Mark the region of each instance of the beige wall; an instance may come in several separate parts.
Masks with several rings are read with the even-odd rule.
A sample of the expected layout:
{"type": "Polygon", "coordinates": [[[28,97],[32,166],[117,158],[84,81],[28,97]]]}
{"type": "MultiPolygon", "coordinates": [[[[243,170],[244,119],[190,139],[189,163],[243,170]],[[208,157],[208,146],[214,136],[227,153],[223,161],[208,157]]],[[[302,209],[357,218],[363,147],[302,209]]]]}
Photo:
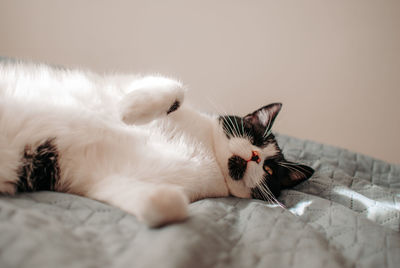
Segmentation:
{"type": "Polygon", "coordinates": [[[189,1],[57,0],[0,0],[0,55],[32,59],[70,66],[83,66],[99,71],[125,71],[147,73],[157,72],[179,78],[190,87],[189,99],[205,110],[219,110],[244,114],[262,105],[275,101],[284,102],[284,108],[276,125],[276,130],[294,136],[340,146],[400,164],[400,107],[400,1],[354,0],[321,1],[317,0],[275,1],[214,1],[210,0],[189,1]]]}

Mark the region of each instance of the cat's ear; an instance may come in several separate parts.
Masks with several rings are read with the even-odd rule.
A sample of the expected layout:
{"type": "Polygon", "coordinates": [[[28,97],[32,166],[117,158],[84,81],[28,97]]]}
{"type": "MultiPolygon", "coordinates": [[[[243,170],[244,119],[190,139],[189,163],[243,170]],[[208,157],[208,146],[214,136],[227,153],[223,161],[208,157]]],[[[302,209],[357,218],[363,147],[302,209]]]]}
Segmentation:
{"type": "Polygon", "coordinates": [[[314,171],[315,170],[306,165],[290,162],[285,160],[285,161],[279,163],[280,169],[279,174],[281,186],[283,189],[287,188],[291,188],[304,181],[308,179],[313,175],[314,171]]]}
{"type": "Polygon", "coordinates": [[[282,105],[281,103],[272,103],[257,110],[252,113],[245,116],[244,119],[248,121],[252,124],[255,125],[259,124],[260,125],[268,130],[271,128],[276,117],[281,109],[282,105]]]}

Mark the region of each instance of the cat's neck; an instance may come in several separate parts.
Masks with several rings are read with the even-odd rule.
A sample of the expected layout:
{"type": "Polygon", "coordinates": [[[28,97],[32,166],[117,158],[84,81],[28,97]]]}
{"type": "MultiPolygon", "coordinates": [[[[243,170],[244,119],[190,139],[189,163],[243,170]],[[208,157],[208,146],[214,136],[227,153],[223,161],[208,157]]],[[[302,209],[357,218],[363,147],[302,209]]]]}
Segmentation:
{"type": "Polygon", "coordinates": [[[204,159],[207,163],[203,170],[207,170],[207,174],[202,174],[201,170],[198,175],[201,176],[203,190],[196,189],[196,195],[190,197],[191,201],[194,201],[201,198],[226,196],[229,194],[225,179],[225,175],[217,158],[223,144],[218,144],[219,140],[224,140],[219,136],[224,134],[218,130],[220,130],[217,116],[202,113],[190,107],[185,105],[176,112],[170,115],[171,124],[167,124],[172,128],[168,130],[171,137],[173,137],[180,132],[182,132],[189,136],[193,146],[196,146],[197,148],[208,160],[204,159]]]}

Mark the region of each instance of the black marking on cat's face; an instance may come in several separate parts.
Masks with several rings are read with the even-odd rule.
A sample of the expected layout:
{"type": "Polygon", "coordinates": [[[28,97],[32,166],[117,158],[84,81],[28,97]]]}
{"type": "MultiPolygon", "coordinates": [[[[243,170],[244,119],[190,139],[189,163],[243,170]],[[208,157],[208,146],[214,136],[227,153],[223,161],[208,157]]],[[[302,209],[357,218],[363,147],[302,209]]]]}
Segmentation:
{"type": "Polygon", "coordinates": [[[179,101],[177,99],[171,106],[167,112],[167,114],[169,114],[177,110],[180,106],[181,105],[179,101]]]}
{"type": "Polygon", "coordinates": [[[245,137],[249,138],[253,142],[254,138],[253,127],[249,122],[244,120],[243,118],[236,116],[231,116],[227,115],[229,116],[220,116],[219,119],[220,123],[221,123],[226,136],[229,139],[233,137],[245,137]]]}
{"type": "Polygon", "coordinates": [[[308,166],[291,162],[284,159],[282,154],[281,157],[273,159],[268,159],[264,161],[263,167],[266,172],[261,185],[257,187],[251,189],[253,198],[258,199],[269,201],[273,201],[270,196],[267,195],[266,192],[272,193],[274,198],[278,198],[282,190],[291,188],[310,178],[313,174],[314,170],[308,166]],[[266,186],[268,190],[265,189],[266,186]]]}
{"type": "Polygon", "coordinates": [[[249,114],[244,117],[232,116],[228,115],[219,117],[220,122],[226,135],[229,139],[233,137],[239,137],[248,138],[252,144],[261,148],[266,146],[270,141],[274,141],[274,138],[271,132],[271,129],[276,117],[281,109],[282,105],[281,103],[274,103],[263,107],[249,114]]]}
{"type": "MultiPolygon", "coordinates": [[[[258,186],[251,189],[251,193],[253,198],[269,201],[275,201],[280,194],[281,190],[293,187],[298,184],[310,178],[314,171],[313,169],[307,166],[286,161],[271,130],[274,121],[282,106],[280,103],[274,103],[263,107],[243,117],[233,116],[220,116],[219,119],[221,125],[227,138],[230,139],[234,137],[248,139],[252,145],[258,147],[260,152],[265,148],[272,144],[276,150],[275,155],[267,157],[269,159],[262,159],[263,164],[256,168],[262,168],[264,172],[263,176],[259,178],[260,182],[258,186]]],[[[228,169],[230,177],[234,180],[240,180],[244,177],[247,167],[247,161],[236,155],[232,155],[228,160],[228,169]]]]}
{"type": "Polygon", "coordinates": [[[231,156],[233,157],[229,158],[228,163],[229,174],[234,180],[238,180],[242,179],[246,170],[247,166],[247,161],[238,156],[231,156]]]}
{"type": "Polygon", "coordinates": [[[268,144],[266,139],[265,134],[271,135],[271,133],[265,132],[265,128],[257,124],[252,124],[249,120],[236,116],[222,116],[218,119],[221,123],[225,133],[228,139],[235,137],[243,138],[247,138],[254,145],[260,147],[264,147],[268,144]]]}
{"type": "Polygon", "coordinates": [[[49,138],[34,149],[29,144],[25,147],[21,161],[22,164],[18,170],[18,174],[19,180],[17,184],[17,192],[29,192],[45,190],[55,190],[55,188],[60,176],[60,171],[58,163],[58,159],[59,155],[53,138],[49,138]]]}

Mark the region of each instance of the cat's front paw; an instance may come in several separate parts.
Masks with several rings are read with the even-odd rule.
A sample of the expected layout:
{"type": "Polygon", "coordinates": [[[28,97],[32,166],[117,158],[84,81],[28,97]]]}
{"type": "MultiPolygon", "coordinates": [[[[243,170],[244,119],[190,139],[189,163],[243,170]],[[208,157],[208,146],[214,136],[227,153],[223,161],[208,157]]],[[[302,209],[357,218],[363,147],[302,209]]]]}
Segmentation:
{"type": "Polygon", "coordinates": [[[128,124],[145,124],[155,119],[169,114],[177,110],[183,102],[185,90],[181,83],[176,81],[161,77],[146,77],[132,84],[130,92],[124,97],[120,103],[121,116],[123,121],[128,124]]]}
{"type": "Polygon", "coordinates": [[[151,227],[157,227],[162,226],[169,223],[178,222],[185,220],[188,216],[188,207],[189,201],[185,194],[177,188],[166,186],[161,186],[149,193],[145,199],[144,204],[138,212],[137,215],[138,219],[151,227]]]}

